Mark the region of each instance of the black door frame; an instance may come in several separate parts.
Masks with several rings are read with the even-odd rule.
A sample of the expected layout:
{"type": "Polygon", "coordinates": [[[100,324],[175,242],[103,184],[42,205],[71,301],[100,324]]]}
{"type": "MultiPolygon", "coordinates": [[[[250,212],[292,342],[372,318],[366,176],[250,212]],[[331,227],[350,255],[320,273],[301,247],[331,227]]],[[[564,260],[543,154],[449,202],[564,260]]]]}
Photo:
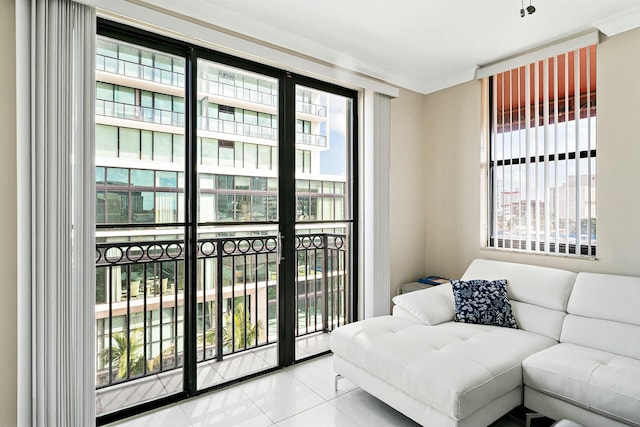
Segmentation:
{"type": "Polygon", "coordinates": [[[184,226],[185,240],[185,314],[183,382],[183,391],[97,417],[97,425],[103,425],[202,394],[209,391],[286,367],[300,361],[295,361],[295,325],[297,321],[295,309],[297,260],[295,243],[296,207],[295,160],[296,86],[300,85],[350,98],[352,102],[350,122],[352,131],[349,152],[349,207],[350,219],[338,222],[351,223],[349,268],[350,272],[348,322],[357,320],[358,282],[358,113],[358,92],[341,86],[288,72],[280,69],[205,48],[102,18],[97,18],[97,35],[108,37],[181,57],[185,59],[185,117],[189,119],[185,121],[185,221],[176,225],[184,226]],[[282,238],[281,260],[278,275],[278,366],[221,384],[197,390],[197,355],[195,350],[197,342],[197,295],[194,291],[197,280],[198,185],[197,162],[197,59],[203,59],[272,77],[279,81],[278,118],[278,195],[279,231],[282,238]]]}

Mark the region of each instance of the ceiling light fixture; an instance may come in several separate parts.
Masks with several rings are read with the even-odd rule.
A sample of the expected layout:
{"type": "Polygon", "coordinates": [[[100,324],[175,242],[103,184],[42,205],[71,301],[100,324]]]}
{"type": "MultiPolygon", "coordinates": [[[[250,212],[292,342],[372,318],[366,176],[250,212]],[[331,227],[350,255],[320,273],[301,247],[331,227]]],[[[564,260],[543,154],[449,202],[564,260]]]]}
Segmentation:
{"type": "Polygon", "coordinates": [[[530,4],[525,9],[524,4],[524,0],[522,0],[520,12],[520,16],[523,17],[525,17],[525,11],[530,15],[534,13],[536,10],[536,8],[531,4],[532,0],[530,0],[530,4]]]}

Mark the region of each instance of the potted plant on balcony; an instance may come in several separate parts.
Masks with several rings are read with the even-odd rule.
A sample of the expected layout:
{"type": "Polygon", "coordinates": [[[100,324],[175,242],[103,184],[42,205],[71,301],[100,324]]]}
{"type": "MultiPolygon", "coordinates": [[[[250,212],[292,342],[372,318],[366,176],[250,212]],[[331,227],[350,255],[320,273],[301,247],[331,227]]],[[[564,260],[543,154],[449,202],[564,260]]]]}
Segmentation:
{"type": "Polygon", "coordinates": [[[140,288],[141,278],[139,273],[135,272],[131,272],[130,276],[129,289],[129,294],[130,298],[135,298],[138,296],[140,288]]]}

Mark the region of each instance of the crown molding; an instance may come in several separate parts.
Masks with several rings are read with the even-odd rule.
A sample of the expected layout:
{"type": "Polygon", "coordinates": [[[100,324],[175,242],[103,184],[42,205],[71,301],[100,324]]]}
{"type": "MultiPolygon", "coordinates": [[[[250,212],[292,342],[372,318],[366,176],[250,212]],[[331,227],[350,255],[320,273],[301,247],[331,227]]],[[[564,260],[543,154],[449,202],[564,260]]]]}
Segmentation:
{"type": "Polygon", "coordinates": [[[640,27],[640,7],[613,16],[604,20],[598,21],[593,24],[594,27],[599,29],[601,32],[610,37],[635,28],[640,27]]]}

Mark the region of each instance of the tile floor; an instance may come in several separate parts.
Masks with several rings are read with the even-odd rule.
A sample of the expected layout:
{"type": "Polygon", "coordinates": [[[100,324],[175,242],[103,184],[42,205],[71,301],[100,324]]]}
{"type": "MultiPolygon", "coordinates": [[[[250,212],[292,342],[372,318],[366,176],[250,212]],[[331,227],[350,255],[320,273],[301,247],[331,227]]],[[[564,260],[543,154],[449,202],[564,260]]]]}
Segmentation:
{"type": "MultiPolygon", "coordinates": [[[[414,422],[344,379],[340,379],[338,391],[334,391],[334,375],[331,356],[324,356],[212,393],[114,424],[111,426],[128,427],[169,427],[240,426],[255,427],[268,426],[291,427],[295,426],[314,427],[326,427],[335,426],[348,427],[369,426],[392,427],[419,426],[414,422]]],[[[523,427],[525,422],[512,415],[507,415],[490,427],[523,427]]],[[[534,426],[548,426],[550,422],[542,420],[534,420],[534,426]]]]}
{"type": "MultiPolygon", "coordinates": [[[[102,415],[135,404],[172,394],[182,389],[182,370],[174,370],[106,388],[98,390],[96,394],[96,415],[102,415]]],[[[198,367],[198,389],[205,388],[270,368],[277,366],[277,353],[276,344],[226,357],[221,363],[214,360],[200,363],[198,367]]],[[[329,350],[330,340],[328,333],[317,333],[297,338],[295,344],[296,358],[300,359],[329,350]]]]}

